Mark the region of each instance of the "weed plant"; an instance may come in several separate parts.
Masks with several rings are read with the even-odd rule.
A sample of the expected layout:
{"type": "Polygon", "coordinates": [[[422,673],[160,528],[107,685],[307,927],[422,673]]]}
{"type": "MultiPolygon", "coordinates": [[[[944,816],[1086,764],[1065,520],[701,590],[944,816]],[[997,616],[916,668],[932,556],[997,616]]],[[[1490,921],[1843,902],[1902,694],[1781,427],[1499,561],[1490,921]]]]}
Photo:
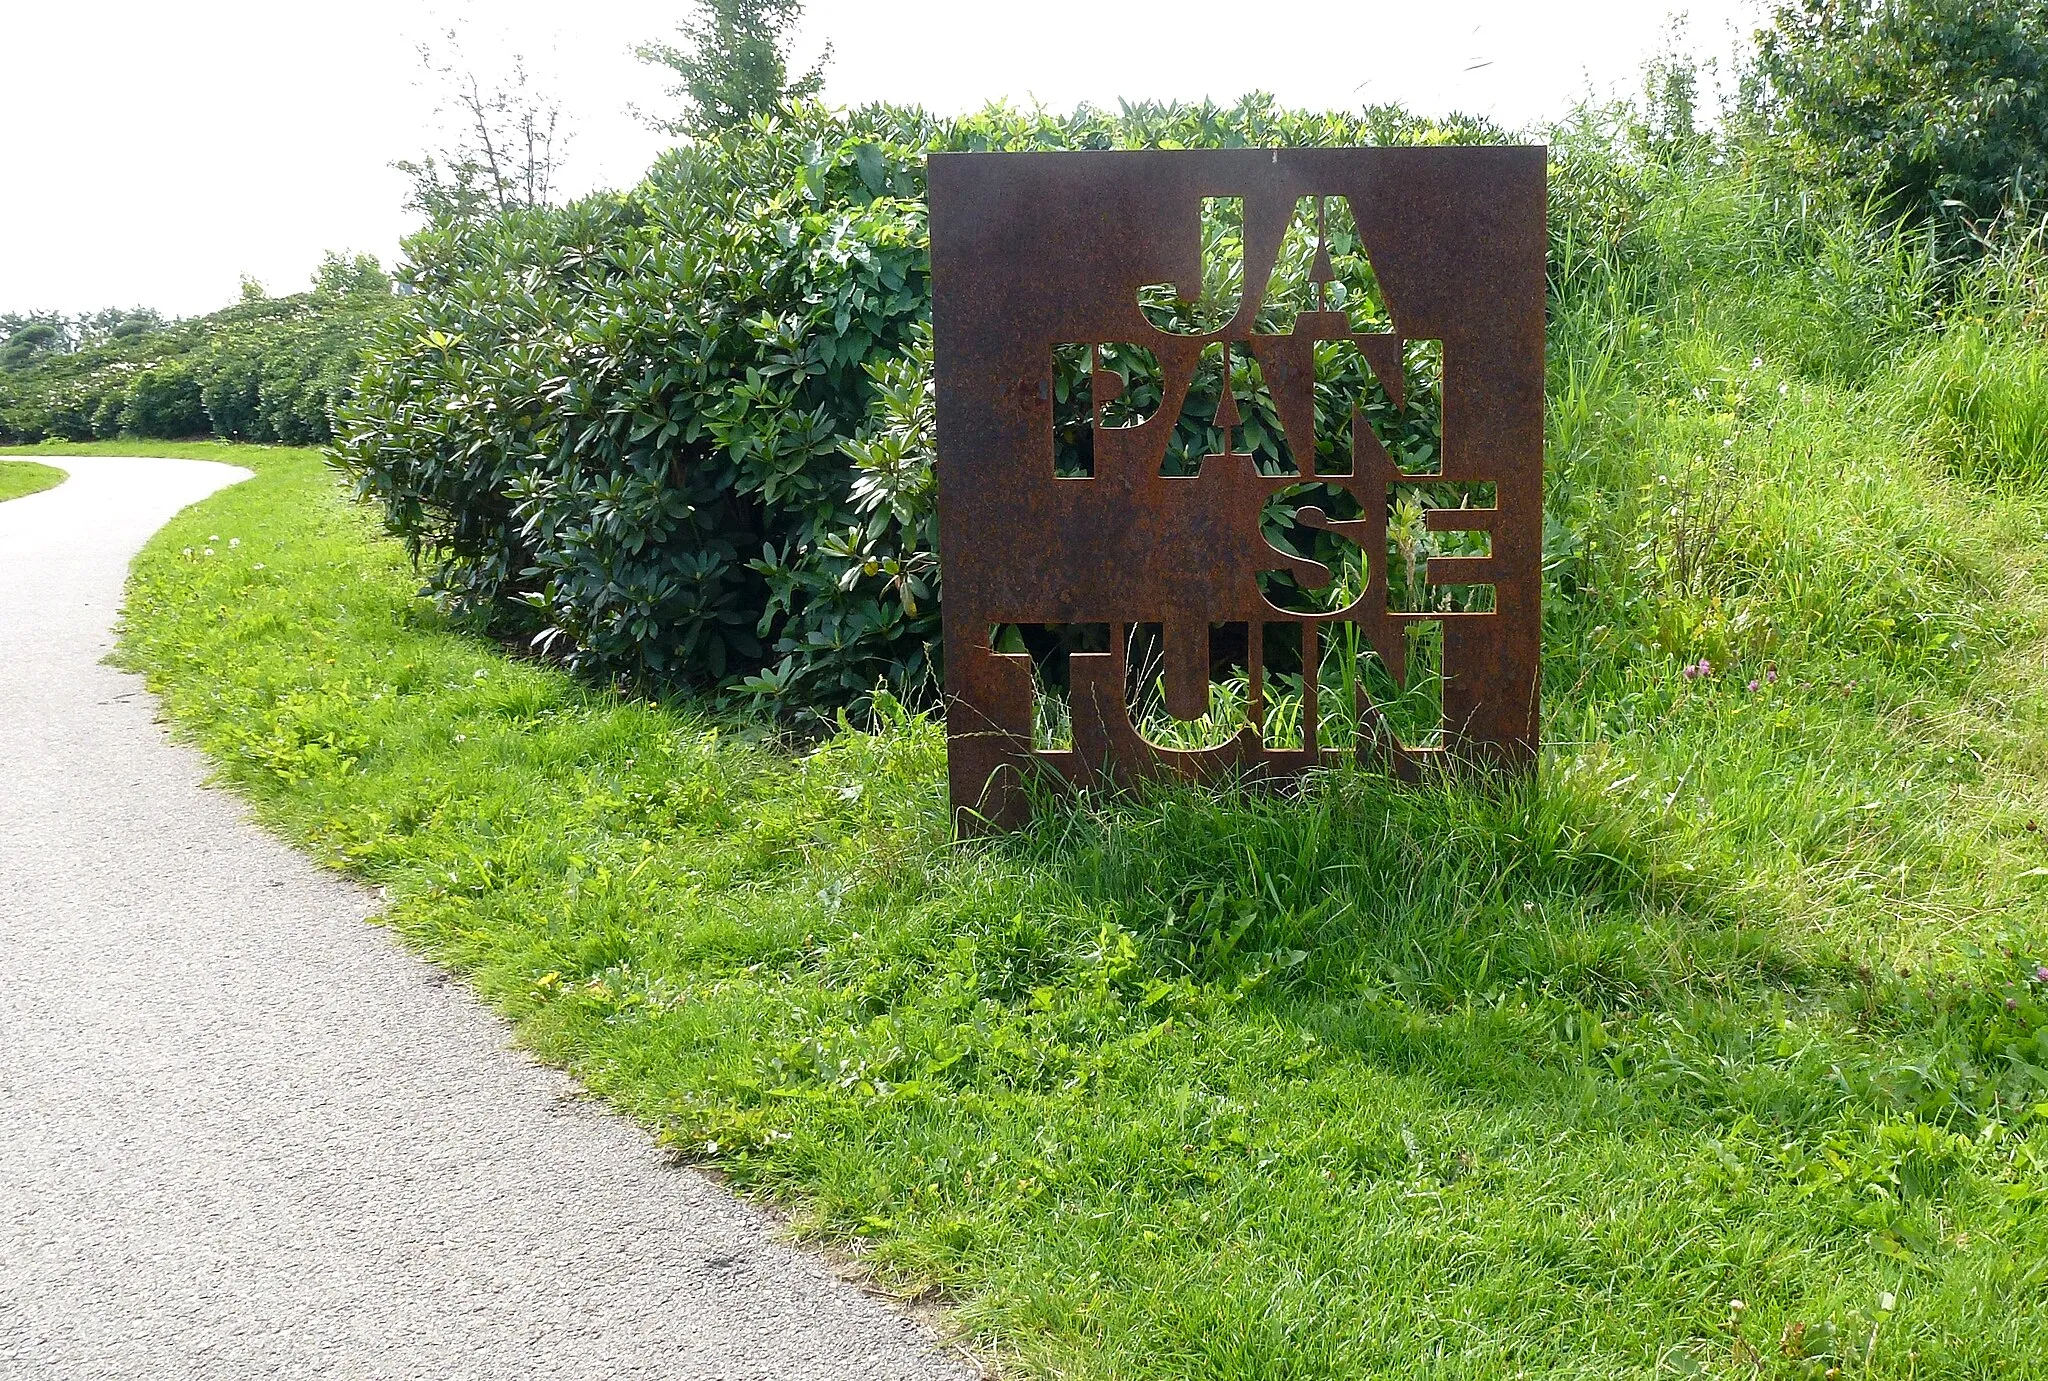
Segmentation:
{"type": "Polygon", "coordinates": [[[173,522],[136,565],[124,654],[265,816],[327,860],[387,888],[390,924],[513,1019],[522,1040],[736,1187],[786,1206],[807,1234],[854,1246],[882,1287],[956,1302],[956,1324],[1017,1374],[1092,1378],[1646,1376],[1959,1378],[2048,1374],[2048,799],[2048,640],[2032,264],[2021,250],[1939,297],[1921,245],[1864,223],[1805,214],[1733,165],[1619,158],[1589,120],[1556,140],[1559,160],[1609,158],[1571,186],[1600,203],[1554,256],[1544,762],[1533,784],[1493,790],[1332,771],[1293,796],[1175,790],[1047,803],[1034,829],[966,846],[949,837],[940,728],[887,696],[824,740],[792,744],[761,723],[606,693],[460,632],[418,596],[419,575],[309,453],[257,453],[257,476],[173,522]]]}

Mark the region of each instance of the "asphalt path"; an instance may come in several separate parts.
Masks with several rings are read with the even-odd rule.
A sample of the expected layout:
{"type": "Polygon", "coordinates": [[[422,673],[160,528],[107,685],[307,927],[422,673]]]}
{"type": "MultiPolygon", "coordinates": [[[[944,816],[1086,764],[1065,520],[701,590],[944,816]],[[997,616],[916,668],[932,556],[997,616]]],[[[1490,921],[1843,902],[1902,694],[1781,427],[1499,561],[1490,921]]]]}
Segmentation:
{"type": "Polygon", "coordinates": [[[0,1377],[620,1377],[962,1380],[970,1374],[914,1322],[843,1281],[819,1258],[781,1242],[775,1222],[700,1175],[670,1167],[642,1133],[510,1047],[506,1025],[372,922],[374,895],[313,865],[256,826],[190,748],[169,742],[140,679],[104,665],[129,559],[169,516],[248,472],[204,461],[57,459],[72,477],[54,490],[0,504],[0,1377]]]}

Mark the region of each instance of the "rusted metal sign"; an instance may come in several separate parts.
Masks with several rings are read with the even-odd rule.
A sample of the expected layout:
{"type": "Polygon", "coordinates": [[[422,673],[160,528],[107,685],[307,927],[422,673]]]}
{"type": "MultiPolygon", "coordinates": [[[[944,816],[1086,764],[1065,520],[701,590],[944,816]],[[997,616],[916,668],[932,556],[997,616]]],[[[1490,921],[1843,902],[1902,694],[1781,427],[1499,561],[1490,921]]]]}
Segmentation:
{"type": "Polygon", "coordinates": [[[1032,779],[1081,785],[1158,776],[1284,778],[1359,756],[1411,777],[1427,763],[1528,771],[1537,750],[1542,518],[1546,153],[1533,147],[936,154],[929,168],[950,787],[961,829],[1012,828],[1027,819],[1032,779]],[[1427,719],[1412,703],[1426,681],[1427,719]]]}

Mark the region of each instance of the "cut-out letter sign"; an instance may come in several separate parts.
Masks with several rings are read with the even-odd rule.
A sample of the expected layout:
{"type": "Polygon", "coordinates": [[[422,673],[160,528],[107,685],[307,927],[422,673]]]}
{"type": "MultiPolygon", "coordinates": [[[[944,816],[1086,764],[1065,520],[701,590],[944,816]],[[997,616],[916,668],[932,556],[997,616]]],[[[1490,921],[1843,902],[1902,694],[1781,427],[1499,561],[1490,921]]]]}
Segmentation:
{"type": "Polygon", "coordinates": [[[1526,773],[1538,751],[1547,153],[1540,146],[934,154],[929,174],[948,742],[952,801],[962,830],[1017,827],[1027,819],[1033,779],[1082,786],[1157,777],[1283,779],[1349,758],[1415,777],[1428,763],[1526,773]],[[1441,725],[1418,737],[1409,690],[1426,674],[1441,705],[1441,725]],[[1108,627],[1107,651],[1066,646],[1059,628],[1108,627]],[[1174,729],[1209,728],[1205,747],[1174,729]]]}

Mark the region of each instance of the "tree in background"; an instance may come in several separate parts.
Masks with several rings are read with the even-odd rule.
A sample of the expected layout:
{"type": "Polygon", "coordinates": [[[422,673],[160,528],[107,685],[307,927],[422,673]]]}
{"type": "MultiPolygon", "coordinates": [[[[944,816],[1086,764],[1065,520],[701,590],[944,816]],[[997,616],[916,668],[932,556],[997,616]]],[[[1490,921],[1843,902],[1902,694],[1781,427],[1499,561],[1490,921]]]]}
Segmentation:
{"type": "MultiPolygon", "coordinates": [[[[1686,16],[1678,15],[1668,21],[1664,45],[1645,65],[1643,95],[1638,118],[1633,122],[1632,135],[1645,152],[1669,162],[1699,155],[1710,150],[1712,143],[1700,121],[1700,84],[1703,64],[1691,53],[1686,16]]],[[[1711,59],[1703,66],[1710,77],[1714,66],[1711,59]]]]}
{"type": "Polygon", "coordinates": [[[21,372],[48,356],[63,356],[96,347],[117,346],[148,337],[166,327],[165,319],[154,310],[142,308],[126,309],[110,308],[73,317],[51,312],[0,314],[0,372],[21,372]]]}
{"type": "Polygon", "coordinates": [[[2035,0],[1801,0],[1777,5],[1771,26],[1758,34],[1758,71],[1764,80],[1767,115],[1790,138],[1796,167],[1854,186],[1892,213],[1972,231],[2034,195],[2048,164],[2048,7],[2035,0]]]}
{"type": "Polygon", "coordinates": [[[72,348],[73,325],[62,317],[47,313],[0,315],[0,370],[17,371],[28,367],[44,355],[66,352],[72,348]]]}
{"type": "Polygon", "coordinates": [[[816,65],[794,83],[788,80],[786,39],[803,14],[801,0],[697,0],[698,20],[680,25],[678,31],[687,41],[683,47],[657,41],[639,45],[635,51],[642,61],[670,69],[678,78],[667,94],[685,105],[680,117],[650,119],[652,126],[677,137],[708,134],[751,122],[756,116],[771,113],[788,101],[814,97],[822,88],[824,67],[832,55],[829,43],[816,65]]]}
{"type": "Polygon", "coordinates": [[[535,85],[521,56],[514,55],[510,73],[501,81],[489,85],[465,56],[459,30],[445,31],[442,52],[423,44],[419,51],[423,66],[443,93],[436,114],[450,120],[447,145],[416,160],[401,160],[391,165],[413,179],[407,205],[438,225],[549,204],[567,139],[558,100],[535,85]]]}

